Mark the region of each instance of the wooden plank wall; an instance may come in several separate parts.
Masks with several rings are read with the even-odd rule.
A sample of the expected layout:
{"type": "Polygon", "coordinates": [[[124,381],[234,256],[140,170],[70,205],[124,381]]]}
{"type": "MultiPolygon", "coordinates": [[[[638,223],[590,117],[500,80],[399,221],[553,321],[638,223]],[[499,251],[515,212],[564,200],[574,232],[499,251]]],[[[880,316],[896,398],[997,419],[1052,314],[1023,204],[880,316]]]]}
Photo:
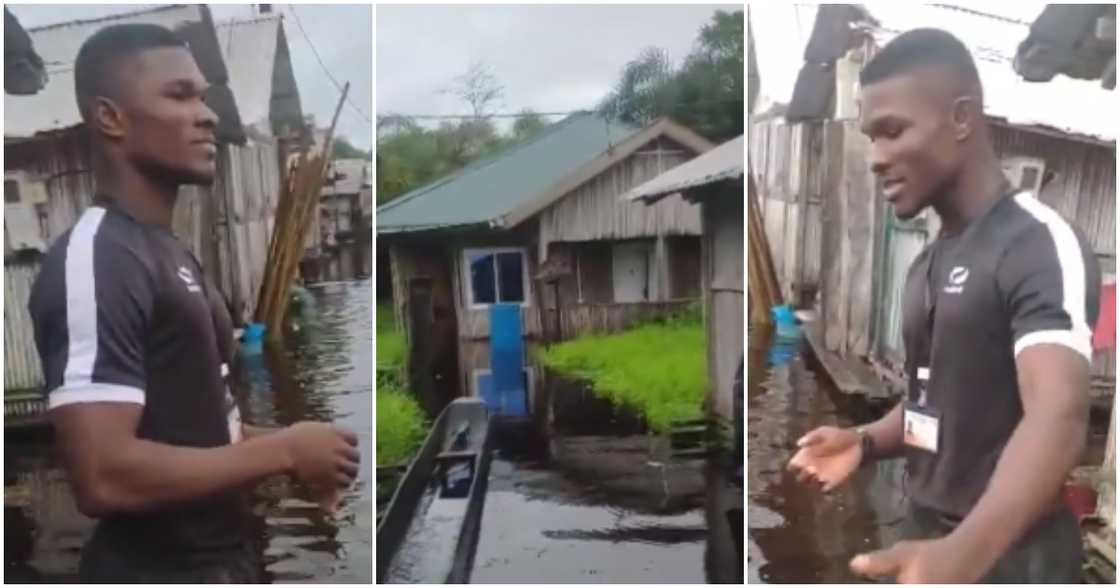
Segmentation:
{"type": "Polygon", "coordinates": [[[761,202],[765,226],[784,299],[796,303],[803,300],[809,304],[820,282],[822,243],[822,155],[824,134],[822,125],[788,125],[776,120],[766,120],[753,124],[750,135],[750,152],[759,187],[765,198],[761,202]]]}
{"type": "MultiPolygon", "coordinates": [[[[567,339],[593,333],[608,333],[617,332],[643,321],[676,313],[683,311],[696,301],[693,300],[678,300],[672,301],[624,303],[592,303],[565,305],[562,311],[561,324],[561,339],[567,339]]],[[[546,330],[551,333],[553,326],[554,307],[545,308],[546,330]]]]}
{"type": "Polygon", "coordinates": [[[634,187],[692,158],[694,154],[680,146],[660,144],[637,152],[574,190],[540,213],[539,224],[538,256],[540,260],[546,259],[549,244],[558,241],[589,241],[607,239],[625,239],[666,235],[700,235],[699,210],[676,195],[666,198],[653,205],[622,200],[621,196],[634,187]]]}
{"type": "MultiPolygon", "coordinates": [[[[208,276],[244,315],[251,315],[263,273],[268,240],[280,186],[280,174],[276,141],[250,141],[243,146],[224,143],[219,146],[218,171],[214,184],[208,187],[186,186],[180,191],[173,218],[173,230],[199,260],[208,276]]],[[[90,202],[96,189],[89,163],[89,144],[81,128],[32,141],[5,146],[6,168],[10,170],[24,170],[45,181],[48,195],[45,239],[48,244],[71,227],[90,202]]]]}
{"type": "Polygon", "coordinates": [[[707,337],[709,389],[707,408],[709,412],[729,422],[734,422],[733,384],[735,373],[744,352],[745,277],[743,273],[745,236],[744,219],[744,188],[741,182],[729,184],[726,194],[709,198],[701,204],[704,227],[702,239],[704,285],[703,289],[707,337]]]}
{"type": "Polygon", "coordinates": [[[825,327],[825,338],[828,349],[843,353],[868,354],[872,347],[872,321],[876,319],[875,267],[882,206],[876,199],[874,179],[866,163],[867,140],[858,131],[855,121],[834,121],[789,125],[780,120],[770,119],[751,124],[750,154],[765,196],[765,225],[784,295],[795,303],[803,292],[817,291],[817,301],[825,327]]]}

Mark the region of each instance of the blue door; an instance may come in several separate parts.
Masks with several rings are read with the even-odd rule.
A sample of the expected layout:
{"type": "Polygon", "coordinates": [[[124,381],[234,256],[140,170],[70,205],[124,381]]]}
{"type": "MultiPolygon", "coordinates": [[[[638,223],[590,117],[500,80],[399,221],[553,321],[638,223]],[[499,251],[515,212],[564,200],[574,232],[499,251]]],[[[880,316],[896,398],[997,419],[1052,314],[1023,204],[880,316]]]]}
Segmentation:
{"type": "Polygon", "coordinates": [[[490,336],[491,374],[479,376],[479,394],[492,414],[506,416],[527,416],[527,389],[524,374],[524,347],[521,326],[521,309],[519,304],[493,304],[490,308],[490,336]]]}

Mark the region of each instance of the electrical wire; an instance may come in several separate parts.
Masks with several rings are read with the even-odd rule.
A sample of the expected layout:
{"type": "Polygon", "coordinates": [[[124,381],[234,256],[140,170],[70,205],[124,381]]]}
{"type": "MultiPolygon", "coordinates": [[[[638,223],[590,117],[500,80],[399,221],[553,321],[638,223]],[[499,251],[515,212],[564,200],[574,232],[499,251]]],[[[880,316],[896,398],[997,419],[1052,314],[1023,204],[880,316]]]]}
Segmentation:
{"type": "MultiPolygon", "coordinates": [[[[335,86],[341,94],[343,87],[328,69],[308,34],[302,24],[294,5],[289,5],[289,9],[297,25],[304,37],[325,74],[335,86]]],[[[346,100],[347,104],[364,120],[369,124],[373,124],[372,119],[352,101],[351,97],[347,95],[346,100]]]]}

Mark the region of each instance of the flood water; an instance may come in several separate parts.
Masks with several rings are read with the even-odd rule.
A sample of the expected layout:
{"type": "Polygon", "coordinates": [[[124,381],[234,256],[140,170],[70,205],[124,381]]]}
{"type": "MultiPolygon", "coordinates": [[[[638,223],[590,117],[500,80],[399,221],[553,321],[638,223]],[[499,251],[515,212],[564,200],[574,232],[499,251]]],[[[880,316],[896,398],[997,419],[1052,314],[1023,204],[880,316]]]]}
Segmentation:
{"type": "MultiPolygon", "coordinates": [[[[742,563],[728,539],[713,538],[705,503],[709,485],[724,483],[704,459],[671,457],[664,437],[645,434],[639,418],[598,398],[582,386],[552,378],[533,399],[534,421],[498,426],[478,540],[470,576],[471,583],[703,583],[719,577],[718,567],[742,570],[742,563]],[[716,561],[729,552],[732,561],[716,561]]],[[[391,578],[395,582],[432,581],[430,575],[417,567],[391,578]]],[[[404,554],[403,559],[423,564],[422,554],[404,554]]]]}
{"type": "MultiPolygon", "coordinates": [[[[801,339],[779,339],[766,332],[748,332],[748,422],[747,431],[748,469],[748,583],[837,583],[868,582],[850,572],[848,565],[854,555],[888,546],[899,540],[902,518],[905,512],[903,460],[885,460],[856,472],[845,485],[827,495],[801,484],[785,468],[794,453],[797,438],[820,425],[851,426],[876,420],[885,408],[872,409],[839,393],[819,368],[808,364],[807,344],[801,339]]],[[[1108,429],[1108,412],[1094,411],[1090,423],[1089,446],[1081,463],[1099,465],[1108,429]]],[[[1087,583],[1097,581],[1086,575],[1087,583]]]]}
{"type": "MultiPolygon", "coordinates": [[[[372,583],[372,540],[374,509],[372,473],[372,321],[371,284],[367,281],[318,285],[310,288],[311,302],[295,319],[300,328],[288,338],[285,349],[241,358],[235,385],[246,421],[258,425],[285,425],[304,420],[329,420],[356,431],[363,460],[357,481],[343,496],[342,506],[334,517],[323,515],[300,488],[278,477],[271,480],[256,491],[253,508],[260,519],[264,549],[263,557],[269,579],[276,582],[372,583]]],[[[5,437],[5,580],[20,582],[75,582],[80,548],[93,529],[93,521],[78,513],[63,473],[45,440],[5,437]]]]}
{"type": "MultiPolygon", "coordinates": [[[[748,416],[747,435],[748,467],[748,583],[841,583],[865,581],[849,572],[848,563],[854,555],[896,542],[903,509],[900,462],[896,460],[880,462],[877,467],[858,472],[847,484],[827,495],[800,484],[785,468],[794,451],[797,438],[820,425],[853,426],[850,415],[861,411],[850,406],[838,410],[839,393],[807,366],[801,340],[776,340],[767,333],[752,331],[748,335],[748,416]]],[[[871,420],[872,415],[864,414],[859,421],[871,420]]]]}
{"type": "Polygon", "coordinates": [[[588,387],[552,375],[536,396],[534,424],[503,429],[497,440],[471,583],[701,583],[741,578],[742,561],[725,526],[711,523],[724,516],[713,500],[726,483],[720,469],[703,458],[673,456],[666,436],[649,434],[634,413],[595,396],[588,387]]]}

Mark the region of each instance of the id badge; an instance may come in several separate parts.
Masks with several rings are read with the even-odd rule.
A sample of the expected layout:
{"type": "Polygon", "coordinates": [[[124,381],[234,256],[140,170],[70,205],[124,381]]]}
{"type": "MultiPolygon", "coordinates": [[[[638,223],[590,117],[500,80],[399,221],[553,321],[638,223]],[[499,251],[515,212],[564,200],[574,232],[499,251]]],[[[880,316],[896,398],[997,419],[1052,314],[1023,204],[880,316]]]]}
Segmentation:
{"type": "Polygon", "coordinates": [[[940,412],[930,407],[923,407],[909,401],[904,408],[904,443],[908,446],[934,453],[938,453],[940,436],[940,412]]]}

